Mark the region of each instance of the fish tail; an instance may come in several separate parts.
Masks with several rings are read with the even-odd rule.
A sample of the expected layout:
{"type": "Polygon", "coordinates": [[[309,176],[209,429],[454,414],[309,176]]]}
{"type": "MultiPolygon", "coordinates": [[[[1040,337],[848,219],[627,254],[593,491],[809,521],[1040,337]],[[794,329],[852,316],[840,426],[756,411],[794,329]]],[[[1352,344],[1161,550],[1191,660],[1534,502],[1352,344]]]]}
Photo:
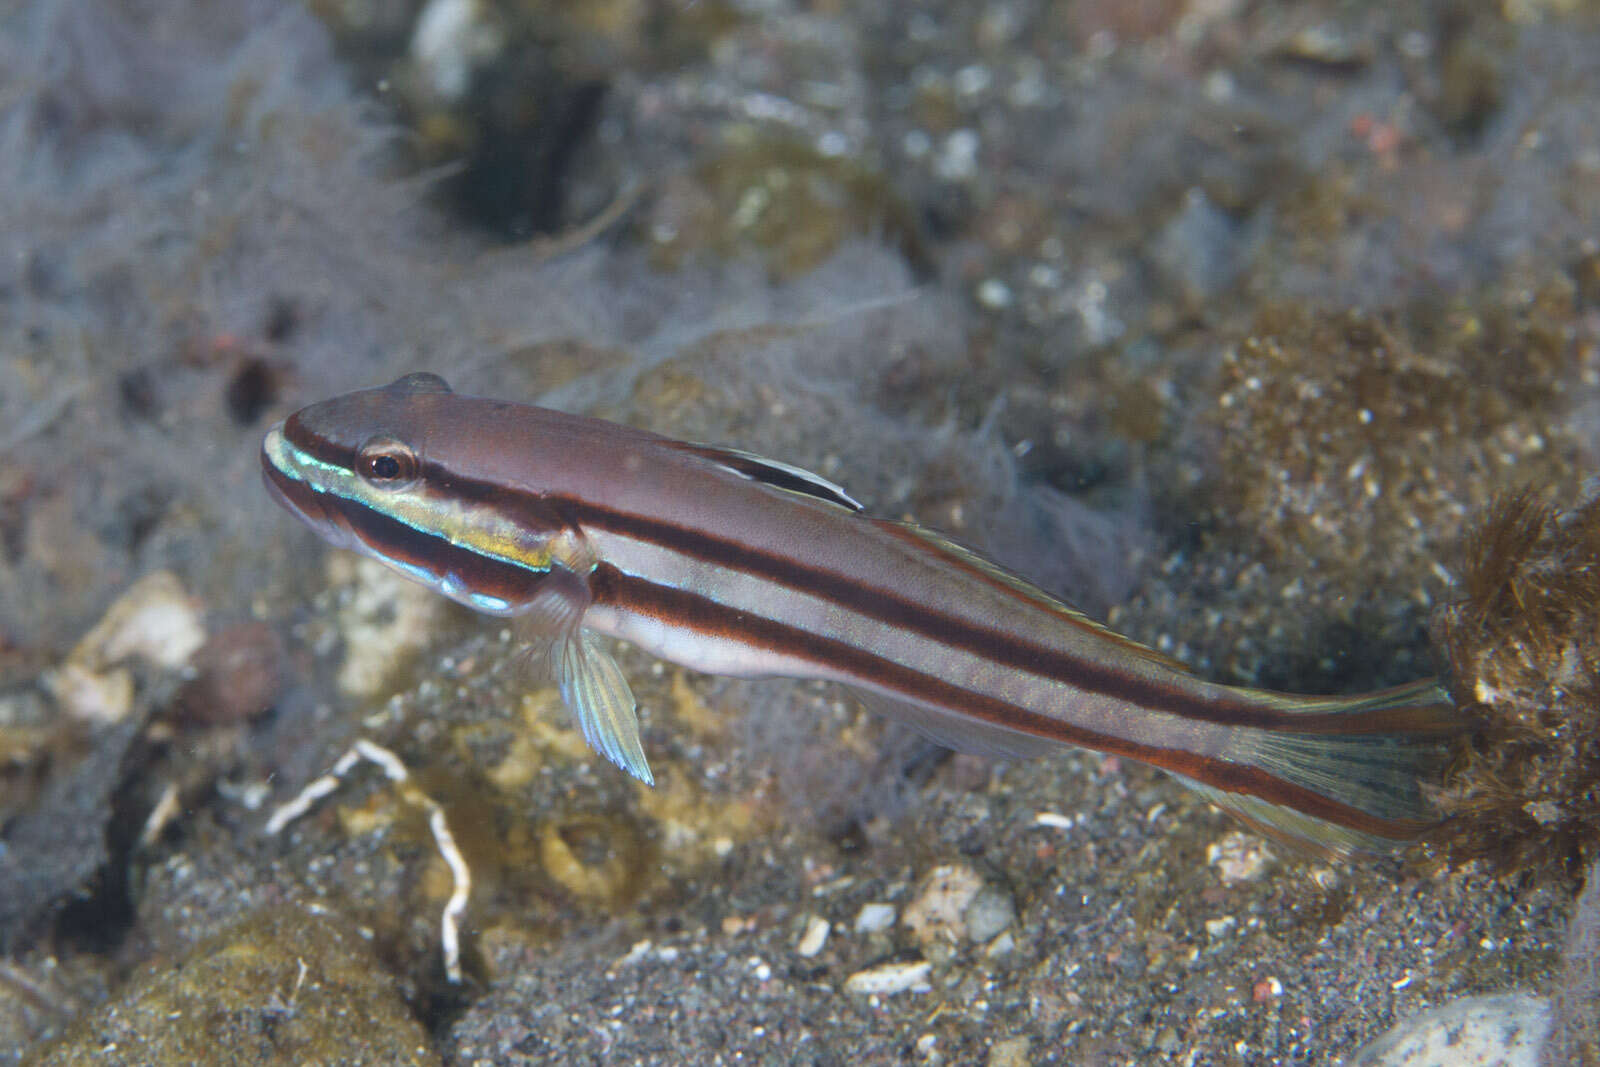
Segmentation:
{"type": "Polygon", "coordinates": [[[1346,697],[1304,698],[1262,692],[1250,693],[1281,715],[1274,725],[1242,729],[1231,746],[1226,762],[1255,769],[1252,784],[1234,783],[1221,776],[1211,782],[1184,779],[1208,799],[1265,834],[1314,852],[1342,856],[1395,853],[1425,836],[1442,821],[1429,800],[1428,786],[1441,778],[1452,756],[1453,741],[1471,726],[1443,686],[1430,679],[1372,693],[1346,697]]]}

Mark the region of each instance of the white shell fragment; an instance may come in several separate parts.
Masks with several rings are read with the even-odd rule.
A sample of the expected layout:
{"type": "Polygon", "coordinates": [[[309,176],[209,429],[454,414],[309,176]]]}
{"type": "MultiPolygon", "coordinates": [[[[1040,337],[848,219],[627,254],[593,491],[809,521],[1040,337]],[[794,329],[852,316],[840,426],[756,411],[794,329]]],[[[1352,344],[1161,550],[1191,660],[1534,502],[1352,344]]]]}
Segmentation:
{"type": "Polygon", "coordinates": [[[444,621],[447,604],[428,589],[393,572],[379,562],[343,553],[330,553],[327,565],[330,585],[349,587],[349,595],[339,604],[339,631],[344,638],[345,656],[336,681],[342,693],[359,698],[370,698],[382,694],[394,673],[431,641],[444,621]]]}
{"type": "Polygon", "coordinates": [[[81,664],[69,660],[43,677],[43,682],[60,707],[74,719],[83,722],[107,724],[121,721],[132,709],[134,698],[134,686],[131,672],[117,667],[100,674],[81,664]]]}
{"type": "Polygon", "coordinates": [[[73,650],[67,660],[95,668],[104,668],[131,658],[140,658],[162,669],[181,668],[205,642],[205,631],[200,612],[173,572],[162,570],[139,579],[120,596],[73,650]]]}
{"type": "Polygon", "coordinates": [[[103,617],[83,637],[59,667],[44,674],[43,683],[65,713],[78,721],[101,724],[118,722],[128,715],[134,704],[133,675],[121,664],[138,658],[167,671],[183,667],[204,644],[206,637],[201,611],[171,571],[157,571],[135,582],[109,607],[103,617]]]}

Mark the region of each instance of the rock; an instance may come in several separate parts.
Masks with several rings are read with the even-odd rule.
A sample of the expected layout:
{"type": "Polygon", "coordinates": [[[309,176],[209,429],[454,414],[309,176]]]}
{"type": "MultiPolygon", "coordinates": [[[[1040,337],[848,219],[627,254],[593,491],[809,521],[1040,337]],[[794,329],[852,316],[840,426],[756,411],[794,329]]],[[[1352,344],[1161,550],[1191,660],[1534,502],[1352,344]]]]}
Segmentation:
{"type": "Polygon", "coordinates": [[[245,721],[260,714],[274,703],[282,686],[286,653],[282,641],[271,627],[262,622],[246,622],[230,626],[213,635],[193,658],[195,677],[186,684],[178,696],[178,711],[186,720],[205,725],[228,725],[245,721]]]}
{"type": "Polygon", "coordinates": [[[280,906],[259,912],[200,946],[176,964],[154,965],[132,979],[121,993],[72,1025],[66,1034],[31,1061],[41,1067],[102,1064],[109,1061],[147,1065],[294,1065],[322,1063],[353,1065],[438,1065],[427,1035],[395,990],[394,983],[362,938],[342,921],[296,907],[280,906]]]}
{"type": "Polygon", "coordinates": [[[448,609],[448,601],[428,589],[393,572],[377,561],[334,553],[327,564],[331,584],[350,586],[350,595],[340,603],[339,626],[345,644],[345,658],[339,670],[338,686],[345,695],[368,699],[381,694],[399,669],[439,632],[448,609]]]}
{"type": "Polygon", "coordinates": [[[75,896],[108,859],[107,826],[113,817],[112,800],[123,775],[123,763],[148,713],[147,709],[94,734],[93,746],[82,758],[54,772],[27,809],[8,818],[0,843],[0,948],[8,948],[75,896]]]}
{"type": "Polygon", "coordinates": [[[1006,930],[1016,920],[1016,911],[1010,894],[994,885],[985,885],[974,897],[963,914],[968,934],[973,941],[988,942],[1006,930]]]}
{"type": "Polygon", "coordinates": [[[1462,997],[1404,1021],[1364,1048],[1350,1062],[1357,1067],[1518,1067],[1538,1067],[1541,1048],[1550,1025],[1549,1003],[1546,998],[1523,994],[1462,997]]]}

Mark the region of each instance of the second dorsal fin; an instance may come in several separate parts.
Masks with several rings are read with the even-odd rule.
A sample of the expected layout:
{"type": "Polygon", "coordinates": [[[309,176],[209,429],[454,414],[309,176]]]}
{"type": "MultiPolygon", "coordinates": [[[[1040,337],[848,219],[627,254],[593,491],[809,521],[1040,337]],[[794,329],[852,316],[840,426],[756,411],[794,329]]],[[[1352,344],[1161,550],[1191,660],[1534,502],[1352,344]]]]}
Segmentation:
{"type": "Polygon", "coordinates": [[[1092,632],[1151,663],[1187,674],[1193,671],[1187,664],[1114,631],[1079,610],[975,551],[937,532],[914,523],[883,521],[880,525],[906,539],[921,545],[955,565],[961,567],[1020,598],[1061,617],[1080,629],[1092,632]]]}

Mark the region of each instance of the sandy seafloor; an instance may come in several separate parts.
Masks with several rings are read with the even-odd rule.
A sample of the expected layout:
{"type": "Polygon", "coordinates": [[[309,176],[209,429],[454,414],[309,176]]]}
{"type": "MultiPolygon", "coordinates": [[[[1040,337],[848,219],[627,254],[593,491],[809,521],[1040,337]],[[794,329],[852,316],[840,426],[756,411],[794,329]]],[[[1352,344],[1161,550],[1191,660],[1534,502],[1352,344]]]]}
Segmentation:
{"type": "Polygon", "coordinates": [[[1559,987],[1570,1019],[1593,1018],[1594,930],[1563,960],[1577,870],[1324,862],[1266,844],[1155,771],[1081,751],[1010,765],[950,754],[819,686],[699,678],[623,647],[658,785],[647,791],[586,750],[552,692],[530,675],[513,626],[473,616],[323,545],[265,498],[255,452],[267,426],[307,402],[426,368],[465,390],[595,413],[694,440],[730,443],[820,471],[890,518],[914,518],[977,545],[1119,629],[1226,681],[1320,692],[1378,687],[1440,668],[1428,623],[1451,595],[1461,536],[1494,493],[1523,484],[1575,501],[1600,446],[1600,14],[1583,3],[1064,3],[432,4],[418,45],[418,4],[8,2],[0,6],[0,1038],[3,1063],[818,1063],[1324,1064],[1344,1062],[1397,1023],[1471,995],[1520,993],[1518,1024],[1537,1029],[1559,987]],[[390,746],[443,807],[474,873],[461,985],[445,981],[436,922],[452,883],[418,812],[370,768],[275,838],[262,823],[358,737],[390,746]]]}

